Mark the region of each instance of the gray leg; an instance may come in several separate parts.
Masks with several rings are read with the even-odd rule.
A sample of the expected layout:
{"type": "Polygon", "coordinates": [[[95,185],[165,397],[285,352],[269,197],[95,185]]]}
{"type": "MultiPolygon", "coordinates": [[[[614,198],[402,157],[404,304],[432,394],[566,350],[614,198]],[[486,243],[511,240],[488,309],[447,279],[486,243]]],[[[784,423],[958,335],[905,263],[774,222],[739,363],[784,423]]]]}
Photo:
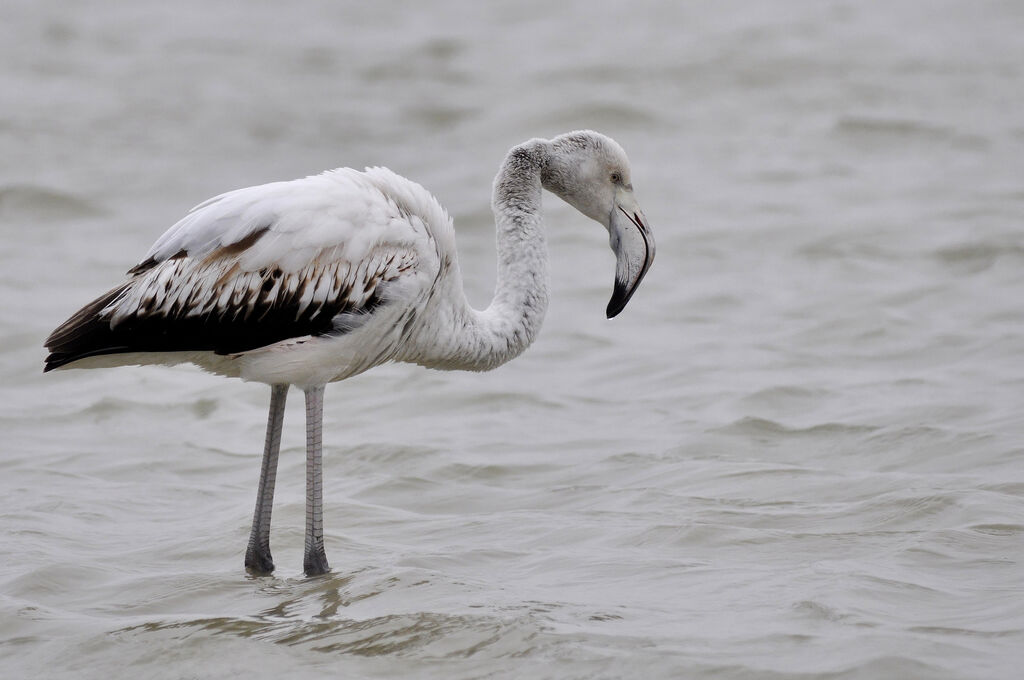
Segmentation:
{"type": "Polygon", "coordinates": [[[307,456],[306,467],[306,521],[304,559],[304,570],[307,577],[327,573],[330,568],[326,558],[323,539],[322,480],[322,422],[324,386],[311,387],[305,391],[306,407],[307,456]]]}
{"type": "Polygon", "coordinates": [[[273,499],[278,463],[281,435],[288,385],[273,385],[272,389],[268,419],[265,448],[262,462],[259,486],[250,537],[245,557],[245,567],[250,571],[257,574],[268,574],[274,570],[269,543],[273,499]]]}

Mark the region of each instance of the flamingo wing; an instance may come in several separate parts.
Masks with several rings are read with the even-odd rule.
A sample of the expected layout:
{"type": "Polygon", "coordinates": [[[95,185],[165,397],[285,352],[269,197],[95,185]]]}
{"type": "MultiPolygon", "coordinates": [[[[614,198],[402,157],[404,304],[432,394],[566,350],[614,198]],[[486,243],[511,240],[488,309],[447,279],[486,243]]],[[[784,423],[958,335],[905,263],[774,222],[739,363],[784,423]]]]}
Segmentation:
{"type": "Polygon", "coordinates": [[[234,355],[295,337],[343,334],[362,324],[381,305],[413,301],[433,284],[439,269],[439,257],[429,224],[432,216],[410,209],[408,203],[381,188],[380,176],[394,182],[398,176],[378,168],[374,175],[344,168],[299,180],[262,185],[225,193],[199,205],[158,239],[143,261],[128,271],[129,279],[84,307],[52,333],[46,344],[50,352],[45,371],[91,356],[140,352],[209,351],[234,355]]]}

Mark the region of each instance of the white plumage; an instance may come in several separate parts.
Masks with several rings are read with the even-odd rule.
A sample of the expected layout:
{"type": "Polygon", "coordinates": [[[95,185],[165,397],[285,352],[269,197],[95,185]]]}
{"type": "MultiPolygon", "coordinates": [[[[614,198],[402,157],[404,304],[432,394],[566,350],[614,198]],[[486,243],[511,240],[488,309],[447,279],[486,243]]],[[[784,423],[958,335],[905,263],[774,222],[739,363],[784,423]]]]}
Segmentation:
{"type": "Polygon", "coordinates": [[[608,309],[609,318],[621,310],[652,263],[654,239],[633,197],[628,162],[619,145],[598,133],[582,131],[547,140],[534,139],[510,150],[496,178],[493,201],[498,237],[498,284],[494,302],[483,312],[467,305],[457,263],[453,225],[447,213],[423,187],[383,168],[332,170],[316,176],[231,191],[203,202],[161,236],[124,282],[79,311],[49,336],[46,370],[67,366],[86,368],[135,364],[192,362],[217,374],[270,384],[273,388],[266,450],[246,566],[261,574],[273,569],[269,546],[270,517],[284,402],[289,384],[305,390],[307,403],[307,520],[305,570],[310,575],[328,570],[322,534],[320,425],[324,384],[352,376],[389,360],[447,369],[488,370],[520,354],[535,338],[547,307],[547,263],[540,208],[541,187],[547,188],[607,227],[617,258],[615,290],[608,309]]]}

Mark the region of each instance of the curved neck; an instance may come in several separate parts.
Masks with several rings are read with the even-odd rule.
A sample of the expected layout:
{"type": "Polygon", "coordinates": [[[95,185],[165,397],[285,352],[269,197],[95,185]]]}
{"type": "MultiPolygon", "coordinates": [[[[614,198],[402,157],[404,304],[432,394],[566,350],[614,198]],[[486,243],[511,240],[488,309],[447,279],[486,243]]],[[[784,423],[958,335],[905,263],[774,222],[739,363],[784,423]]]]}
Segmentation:
{"type": "Polygon", "coordinates": [[[541,172],[545,161],[546,145],[539,142],[529,142],[511,150],[494,181],[492,209],[495,214],[498,270],[495,296],[490,306],[482,313],[496,335],[507,339],[509,348],[515,352],[508,359],[519,354],[531,343],[538,333],[548,306],[548,259],[541,208],[542,200],[541,172]]]}
{"type": "Polygon", "coordinates": [[[480,371],[492,369],[518,356],[532,343],[540,328],[548,306],[548,259],[541,212],[541,175],[549,154],[547,140],[533,140],[513,148],[507,155],[494,181],[492,205],[496,223],[497,257],[497,278],[495,295],[490,305],[483,311],[473,309],[467,304],[454,312],[458,320],[446,333],[448,341],[443,348],[435,346],[435,355],[430,360],[417,362],[433,367],[480,371]]]}

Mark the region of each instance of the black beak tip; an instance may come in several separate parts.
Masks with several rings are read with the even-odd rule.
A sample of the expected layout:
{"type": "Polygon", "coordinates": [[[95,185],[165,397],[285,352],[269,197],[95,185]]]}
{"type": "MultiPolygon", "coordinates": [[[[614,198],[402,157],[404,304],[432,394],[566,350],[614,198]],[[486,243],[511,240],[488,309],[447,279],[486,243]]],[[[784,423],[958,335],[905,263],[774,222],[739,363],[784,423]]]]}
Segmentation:
{"type": "Polygon", "coordinates": [[[612,296],[606,308],[606,318],[610,319],[618,315],[625,307],[631,295],[631,291],[627,290],[626,286],[616,280],[612,296]]]}

